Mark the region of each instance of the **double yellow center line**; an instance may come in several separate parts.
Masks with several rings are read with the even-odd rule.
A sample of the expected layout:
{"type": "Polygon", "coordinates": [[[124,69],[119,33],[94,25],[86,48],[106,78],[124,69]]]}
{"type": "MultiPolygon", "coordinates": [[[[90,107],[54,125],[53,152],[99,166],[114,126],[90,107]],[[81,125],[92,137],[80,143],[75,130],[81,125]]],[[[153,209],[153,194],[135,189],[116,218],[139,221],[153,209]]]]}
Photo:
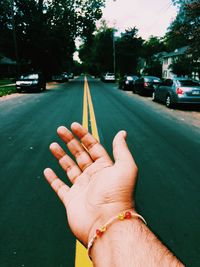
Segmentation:
{"type": "Polygon", "coordinates": [[[83,115],[82,124],[84,128],[88,129],[89,123],[88,125],[89,120],[88,119],[88,107],[89,109],[89,113],[91,129],[92,134],[99,142],[99,136],[97,128],[96,120],[93,105],[92,100],[88,83],[87,78],[85,75],[84,84],[84,91],[83,108],[83,115]]]}
{"type": "MultiPolygon", "coordinates": [[[[84,80],[84,87],[83,106],[83,113],[82,124],[84,128],[89,129],[89,123],[90,123],[92,135],[99,141],[99,136],[96,121],[91,95],[87,79],[87,77],[85,77],[84,80]]],[[[76,243],[76,250],[75,267],[91,267],[93,266],[87,254],[87,252],[84,246],[78,241],[76,243]]]]}

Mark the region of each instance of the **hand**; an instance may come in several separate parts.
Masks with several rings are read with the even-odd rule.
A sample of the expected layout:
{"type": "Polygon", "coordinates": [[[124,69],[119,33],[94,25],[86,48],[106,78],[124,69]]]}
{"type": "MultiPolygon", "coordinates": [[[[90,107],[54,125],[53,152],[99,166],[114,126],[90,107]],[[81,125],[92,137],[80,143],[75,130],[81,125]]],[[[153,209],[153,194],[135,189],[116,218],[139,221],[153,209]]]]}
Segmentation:
{"type": "Polygon", "coordinates": [[[125,141],[126,135],[126,131],[120,131],[115,137],[113,141],[113,150],[114,164],[113,162],[101,144],[85,129],[79,123],[73,123],[71,126],[72,132],[63,126],[59,127],[57,131],[59,136],[66,144],[71,153],[75,157],[76,161],[72,160],[57,143],[50,144],[50,150],[59,162],[61,166],[66,172],[68,177],[72,184],[71,188],[57,177],[55,173],[50,169],[45,169],[44,174],[47,180],[53,189],[57,194],[66,208],[69,225],[75,236],[86,246],[91,236],[95,233],[95,229],[99,227],[120,212],[129,209],[134,209],[133,195],[136,182],[137,172],[137,167],[125,141]],[[78,137],[79,141],[75,138],[74,133],[78,137]]]}

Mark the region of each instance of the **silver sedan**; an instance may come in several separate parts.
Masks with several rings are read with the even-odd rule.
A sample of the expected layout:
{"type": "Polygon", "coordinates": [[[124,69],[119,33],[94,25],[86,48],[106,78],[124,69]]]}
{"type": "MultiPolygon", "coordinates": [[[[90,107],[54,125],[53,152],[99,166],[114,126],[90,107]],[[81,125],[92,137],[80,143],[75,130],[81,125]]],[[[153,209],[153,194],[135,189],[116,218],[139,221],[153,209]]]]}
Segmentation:
{"type": "Polygon", "coordinates": [[[160,101],[165,103],[168,108],[172,107],[176,104],[196,104],[200,105],[200,86],[199,82],[186,78],[175,78],[173,79],[169,79],[165,80],[161,85],[155,86],[155,89],[152,96],[152,100],[155,101],[160,101]]]}

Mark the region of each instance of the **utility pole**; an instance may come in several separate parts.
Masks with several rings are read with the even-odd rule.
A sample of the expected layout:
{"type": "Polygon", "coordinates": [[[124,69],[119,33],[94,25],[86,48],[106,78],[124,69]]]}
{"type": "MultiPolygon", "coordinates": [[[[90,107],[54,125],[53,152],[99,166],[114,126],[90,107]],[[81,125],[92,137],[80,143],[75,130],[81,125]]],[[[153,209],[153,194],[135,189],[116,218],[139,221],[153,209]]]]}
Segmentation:
{"type": "Polygon", "coordinates": [[[14,0],[10,0],[11,8],[11,15],[12,23],[13,39],[14,44],[15,56],[16,60],[17,72],[17,76],[18,76],[20,71],[19,62],[19,58],[18,47],[16,33],[16,28],[14,14],[14,0]]]}
{"type": "Polygon", "coordinates": [[[116,77],[116,53],[115,38],[115,29],[113,29],[113,71],[116,77]]]}

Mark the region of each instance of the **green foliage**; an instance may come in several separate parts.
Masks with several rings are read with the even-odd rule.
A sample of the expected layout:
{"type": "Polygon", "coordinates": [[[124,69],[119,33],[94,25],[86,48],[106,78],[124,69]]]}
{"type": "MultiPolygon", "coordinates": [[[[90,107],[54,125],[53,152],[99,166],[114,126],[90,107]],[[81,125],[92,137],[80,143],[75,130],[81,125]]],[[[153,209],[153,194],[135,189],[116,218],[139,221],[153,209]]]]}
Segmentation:
{"type": "Polygon", "coordinates": [[[11,94],[16,93],[16,87],[14,86],[8,86],[6,87],[0,87],[0,97],[11,94]]]}
{"type": "Polygon", "coordinates": [[[174,61],[170,66],[170,69],[171,67],[173,73],[174,73],[178,76],[183,76],[181,75],[185,76],[186,75],[190,76],[192,72],[192,60],[191,58],[186,56],[183,56],[175,60],[174,61]]]}
{"type": "Polygon", "coordinates": [[[162,62],[159,60],[151,60],[151,61],[144,69],[143,74],[152,76],[161,77],[162,77],[162,62]]]}
{"type": "MultiPolygon", "coordinates": [[[[170,67],[171,68],[173,73],[174,73],[178,76],[184,76],[186,75],[192,77],[192,72],[194,71],[196,63],[194,62],[192,58],[186,55],[174,60],[170,67]]],[[[197,73],[199,71],[198,69],[197,73]]]]}
{"type": "Polygon", "coordinates": [[[126,30],[116,42],[116,57],[117,69],[120,74],[132,73],[135,74],[136,72],[137,67],[138,59],[141,54],[143,41],[142,38],[138,37],[137,34],[138,31],[136,27],[126,30]]]}
{"type": "Polygon", "coordinates": [[[111,71],[113,71],[113,29],[110,28],[105,25],[104,26],[100,28],[98,32],[89,39],[85,40],[84,44],[80,47],[79,52],[79,56],[84,65],[85,69],[85,71],[89,72],[94,75],[100,74],[104,72],[111,71]]]}
{"type": "Polygon", "coordinates": [[[93,52],[92,50],[94,63],[96,62],[97,68],[97,69],[99,73],[109,71],[114,71],[113,68],[113,29],[112,29],[109,28],[104,31],[99,32],[95,37],[94,41],[93,52]]]}
{"type": "Polygon", "coordinates": [[[200,4],[199,0],[172,0],[174,4],[178,6],[179,10],[178,14],[176,18],[172,24],[171,24],[165,37],[166,44],[169,50],[173,50],[176,48],[188,45],[190,46],[194,57],[199,57],[200,51],[200,4]]]}
{"type": "Polygon", "coordinates": [[[189,43],[193,51],[193,56],[194,54],[195,58],[198,58],[200,53],[200,2],[196,0],[195,1],[191,1],[191,3],[185,5],[185,11],[186,17],[185,26],[185,30],[187,33],[189,41],[189,43]]]}
{"type": "Polygon", "coordinates": [[[16,50],[13,43],[13,33],[16,33],[17,52],[18,52],[20,63],[24,62],[29,63],[30,68],[41,69],[48,75],[56,71],[66,68],[68,62],[72,62],[72,57],[75,50],[75,40],[78,35],[86,39],[90,37],[95,28],[95,21],[102,17],[101,9],[104,4],[104,0],[21,0],[0,0],[0,10],[1,8],[0,23],[1,26],[0,31],[1,38],[0,43],[0,53],[11,58],[16,58],[16,50]]]}
{"type": "Polygon", "coordinates": [[[161,77],[162,77],[162,62],[161,58],[162,56],[162,52],[164,52],[166,51],[166,47],[163,41],[163,39],[155,36],[151,36],[148,40],[143,43],[142,47],[142,51],[141,56],[145,62],[145,66],[143,61],[142,65],[141,62],[138,64],[138,67],[143,74],[156,76],[161,77]]]}
{"type": "Polygon", "coordinates": [[[90,41],[87,40],[80,48],[79,54],[80,58],[84,64],[86,70],[95,75],[100,74],[107,71],[114,72],[114,55],[116,60],[116,72],[121,74],[130,73],[136,73],[137,64],[139,56],[140,55],[143,41],[140,37],[137,37],[138,29],[134,28],[126,30],[125,33],[121,34],[121,37],[114,37],[115,29],[109,28],[104,21],[100,28],[90,41]]]}
{"type": "Polygon", "coordinates": [[[166,49],[166,47],[162,39],[158,37],[154,36],[151,36],[148,40],[144,42],[143,47],[143,57],[148,60],[150,58],[155,54],[161,52],[165,51],[166,49]]]}
{"type": "Polygon", "coordinates": [[[175,21],[172,22],[165,36],[165,44],[168,51],[172,51],[178,48],[185,46],[189,44],[188,36],[186,36],[184,30],[185,32],[184,23],[182,19],[182,17],[179,13],[176,18],[175,21]]]}

